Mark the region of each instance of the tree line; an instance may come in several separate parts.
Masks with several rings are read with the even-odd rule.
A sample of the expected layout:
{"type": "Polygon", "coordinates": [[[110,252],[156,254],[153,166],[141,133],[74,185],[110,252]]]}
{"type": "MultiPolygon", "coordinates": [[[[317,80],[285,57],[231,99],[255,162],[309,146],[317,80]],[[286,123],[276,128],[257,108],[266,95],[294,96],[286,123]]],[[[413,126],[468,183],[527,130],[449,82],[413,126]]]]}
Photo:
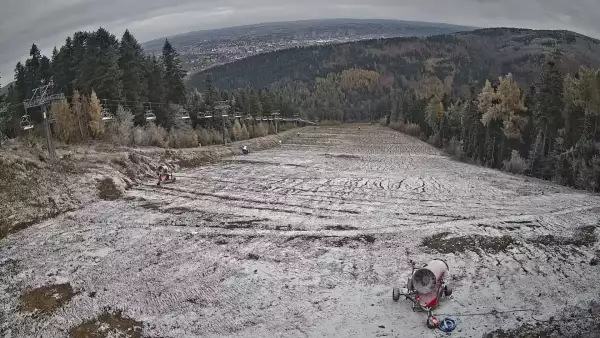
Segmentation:
{"type": "MultiPolygon", "coordinates": [[[[19,117],[25,113],[21,103],[30,98],[34,89],[47,84],[52,80],[55,93],[61,93],[71,100],[76,92],[89,97],[93,91],[100,100],[123,101],[131,108],[136,125],[144,124],[144,107],[141,102],[149,101],[182,105],[186,103],[186,91],[184,81],[185,73],[182,69],[178,54],[166,39],[160,57],[145,55],[141,45],[127,29],[120,40],[103,28],[90,32],[77,32],[71,37],[67,37],[64,44],[60,49],[54,48],[50,58],[42,54],[37,45],[33,44],[26,61],[17,63],[15,69],[14,82],[4,100],[13,109],[6,113],[12,122],[3,125],[2,131],[5,135],[14,136],[18,134],[19,117]]],[[[166,111],[158,109],[156,113],[159,122],[168,128],[172,122],[172,116],[168,116],[166,111]]],[[[113,113],[117,107],[112,107],[113,113]]]]}
{"type": "Polygon", "coordinates": [[[350,69],[316,78],[314,87],[299,83],[272,90],[284,95],[292,102],[298,103],[298,110],[306,116],[322,120],[354,121],[379,120],[383,124],[417,137],[446,150],[462,160],[490,167],[528,175],[600,193],[600,70],[582,67],[573,75],[564,75],[553,61],[546,61],[538,80],[523,89],[512,74],[486,81],[482,87],[472,85],[466,96],[455,95],[437,78],[429,76],[415,88],[402,88],[385,85],[385,75],[372,70],[350,69]]]}
{"type": "Polygon", "coordinates": [[[268,90],[271,95],[284,97],[299,114],[309,119],[340,121],[375,121],[383,118],[384,123],[446,149],[465,160],[491,167],[525,174],[592,191],[600,191],[600,141],[597,129],[600,91],[600,81],[594,69],[600,66],[599,51],[600,41],[567,31],[539,31],[516,29],[487,29],[472,32],[423,38],[401,38],[363,41],[336,45],[296,48],[260,55],[210,69],[191,77],[190,84],[200,86],[209,77],[215,78],[216,86],[223,89],[246,88],[268,90]]]}
{"type": "Polygon", "coordinates": [[[410,125],[416,125],[420,137],[437,146],[443,147],[458,158],[491,167],[528,175],[587,190],[600,192],[600,71],[583,67],[576,74],[563,76],[553,61],[547,61],[544,66],[539,82],[524,89],[520,88],[513,76],[509,74],[494,81],[487,81],[481,89],[472,87],[469,96],[462,98],[452,98],[440,93],[432,94],[424,106],[424,101],[407,103],[420,109],[396,109],[381,122],[403,132],[410,125]]]}
{"type": "MultiPolygon", "coordinates": [[[[52,82],[54,93],[63,93],[68,99],[64,102],[58,102],[51,107],[52,129],[58,139],[67,143],[81,142],[95,139],[114,138],[115,132],[101,117],[103,112],[108,112],[118,121],[128,127],[130,123],[124,112],[132,114],[133,127],[152,129],[149,134],[162,134],[164,141],[150,142],[156,144],[168,144],[168,135],[171,129],[186,128],[178,118],[184,111],[188,112],[192,131],[198,129],[198,134],[215,136],[202,143],[211,144],[230,139],[242,139],[233,135],[234,122],[226,121],[224,131],[222,122],[197,118],[199,113],[206,112],[215,115],[223,106],[228,113],[244,112],[256,116],[268,115],[278,110],[283,115],[290,116],[295,113],[290,103],[282,95],[275,95],[266,90],[253,90],[249,88],[232,91],[219,91],[209,78],[201,89],[187,90],[184,81],[186,74],[182,67],[178,53],[166,38],[160,56],[146,55],[135,37],[126,29],[120,40],[104,28],[91,32],[75,32],[72,37],[67,37],[63,46],[53,49],[51,57],[44,56],[34,43],[26,61],[17,63],[14,76],[15,82],[9,89],[8,94],[0,98],[0,137],[14,137],[20,134],[20,119],[25,113],[22,102],[30,98],[34,89],[52,82]],[[148,111],[155,114],[157,130],[146,121],[148,111]]],[[[257,131],[253,133],[255,123],[238,122],[240,131],[247,129],[248,138],[264,134],[263,129],[269,131],[273,127],[257,124],[257,131]]],[[[41,122],[41,114],[31,114],[32,122],[41,122]]],[[[188,142],[192,146],[201,142],[188,142]]],[[[119,140],[125,137],[120,133],[119,140]]]]}
{"type": "Polygon", "coordinates": [[[576,74],[565,76],[554,61],[549,60],[543,63],[539,80],[522,89],[516,78],[510,74],[486,81],[482,88],[472,84],[466,96],[459,95],[434,75],[427,75],[413,87],[400,87],[386,83],[386,75],[373,70],[352,68],[317,77],[312,85],[300,81],[271,87],[269,95],[285,97],[304,116],[321,120],[355,121],[380,120],[385,124],[444,148],[460,159],[486,166],[554,181],[562,184],[592,191],[600,192],[600,71],[582,66],[576,74]]]}

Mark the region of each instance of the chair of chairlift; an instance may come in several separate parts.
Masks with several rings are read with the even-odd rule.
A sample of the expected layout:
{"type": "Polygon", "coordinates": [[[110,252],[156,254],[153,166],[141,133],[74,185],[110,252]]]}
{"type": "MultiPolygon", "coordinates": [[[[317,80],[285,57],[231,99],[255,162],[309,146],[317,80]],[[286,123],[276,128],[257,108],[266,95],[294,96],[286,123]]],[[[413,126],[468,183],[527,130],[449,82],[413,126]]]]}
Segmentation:
{"type": "Polygon", "coordinates": [[[106,109],[102,109],[101,113],[102,117],[102,121],[109,121],[113,119],[113,117],[111,113],[107,110],[106,109]]]}
{"type": "Polygon", "coordinates": [[[31,119],[29,115],[23,115],[20,120],[20,125],[21,129],[25,130],[29,130],[33,128],[34,127],[31,123],[31,119]]]}
{"type": "Polygon", "coordinates": [[[145,120],[148,121],[152,121],[156,120],[156,116],[152,110],[147,110],[145,113],[145,120]]]}
{"type": "Polygon", "coordinates": [[[188,112],[189,111],[183,110],[180,115],[180,118],[185,120],[190,119],[190,116],[188,112]]]}

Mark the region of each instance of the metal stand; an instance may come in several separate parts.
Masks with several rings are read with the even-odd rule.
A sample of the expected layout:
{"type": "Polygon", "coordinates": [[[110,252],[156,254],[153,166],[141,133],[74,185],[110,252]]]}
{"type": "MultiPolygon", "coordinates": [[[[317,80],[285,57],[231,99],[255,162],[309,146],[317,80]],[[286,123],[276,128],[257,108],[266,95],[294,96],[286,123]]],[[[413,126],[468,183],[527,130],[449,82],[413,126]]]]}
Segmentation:
{"type": "Polygon", "coordinates": [[[44,127],[46,138],[48,151],[51,162],[55,162],[57,158],[55,148],[54,146],[50,128],[49,119],[47,115],[46,106],[44,105],[43,104],[42,109],[44,127]]]}
{"type": "Polygon", "coordinates": [[[33,92],[32,96],[29,100],[24,102],[25,114],[29,115],[27,110],[36,107],[41,107],[43,118],[44,127],[48,151],[51,162],[56,162],[57,158],[50,127],[48,107],[54,102],[66,99],[63,94],[53,94],[53,82],[51,79],[48,84],[37,88],[32,91],[33,92]]]}

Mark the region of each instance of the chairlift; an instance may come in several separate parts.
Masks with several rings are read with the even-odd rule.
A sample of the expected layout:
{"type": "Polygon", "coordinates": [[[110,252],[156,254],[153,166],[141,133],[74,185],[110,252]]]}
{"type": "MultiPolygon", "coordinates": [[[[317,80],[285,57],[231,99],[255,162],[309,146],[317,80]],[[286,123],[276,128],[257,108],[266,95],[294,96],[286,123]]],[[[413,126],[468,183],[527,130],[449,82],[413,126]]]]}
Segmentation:
{"type": "Polygon", "coordinates": [[[104,104],[102,105],[101,112],[101,117],[102,121],[108,121],[113,119],[113,117],[111,113],[109,112],[107,103],[105,102],[108,100],[104,99],[104,104]]]}
{"type": "Polygon", "coordinates": [[[111,113],[105,108],[102,108],[101,113],[101,117],[102,121],[109,121],[113,119],[113,117],[111,113]]]}
{"type": "Polygon", "coordinates": [[[149,109],[145,111],[145,120],[148,121],[152,121],[156,120],[156,116],[152,109],[149,109]]]}
{"type": "Polygon", "coordinates": [[[24,115],[23,115],[20,120],[20,125],[21,129],[25,130],[29,130],[33,128],[34,127],[31,123],[31,120],[30,115],[26,115],[28,114],[24,115]]]}

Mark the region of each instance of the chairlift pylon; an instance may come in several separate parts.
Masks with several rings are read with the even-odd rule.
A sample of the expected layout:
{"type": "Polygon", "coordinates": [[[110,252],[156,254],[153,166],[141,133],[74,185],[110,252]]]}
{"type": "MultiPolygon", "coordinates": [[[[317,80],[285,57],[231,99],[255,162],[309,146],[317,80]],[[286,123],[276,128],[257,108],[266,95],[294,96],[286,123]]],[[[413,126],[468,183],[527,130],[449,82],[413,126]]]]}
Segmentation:
{"type": "Polygon", "coordinates": [[[20,120],[20,125],[21,129],[25,130],[29,130],[33,128],[34,127],[31,123],[31,120],[30,115],[26,114],[22,116],[20,120]]]}

